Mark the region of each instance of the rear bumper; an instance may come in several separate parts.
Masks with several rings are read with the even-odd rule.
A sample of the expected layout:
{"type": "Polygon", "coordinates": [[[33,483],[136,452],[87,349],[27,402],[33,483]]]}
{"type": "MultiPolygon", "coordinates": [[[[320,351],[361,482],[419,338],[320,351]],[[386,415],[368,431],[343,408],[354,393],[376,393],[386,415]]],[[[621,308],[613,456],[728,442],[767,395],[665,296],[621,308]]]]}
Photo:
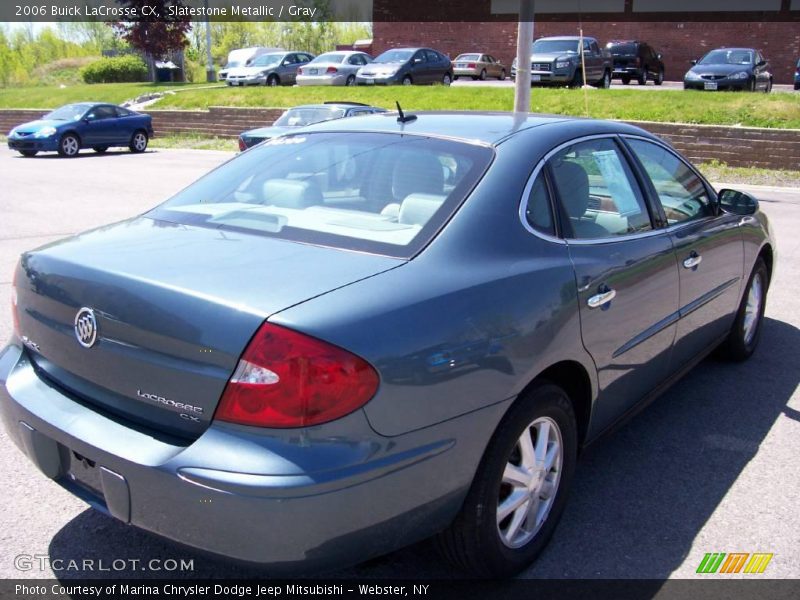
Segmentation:
{"type": "Polygon", "coordinates": [[[268,564],[278,573],[295,573],[354,563],[422,539],[447,526],[460,507],[482,452],[473,439],[485,444],[502,412],[495,406],[431,428],[392,438],[379,437],[369,426],[362,410],[327,425],[298,430],[263,430],[216,422],[193,442],[168,439],[99,412],[39,376],[21,347],[11,344],[0,353],[0,414],[10,438],[46,475],[99,510],[128,523],[189,546],[241,560],[268,564]],[[450,449],[463,442],[457,462],[450,449]]]}
{"type": "Polygon", "coordinates": [[[642,69],[635,67],[614,67],[612,73],[612,78],[618,78],[629,77],[633,79],[640,77],[642,73],[642,69]]]}
{"type": "Polygon", "coordinates": [[[58,141],[55,137],[51,138],[34,138],[32,137],[20,138],[8,137],[7,142],[9,149],[17,151],[58,151],[58,141]]]}
{"type": "Polygon", "coordinates": [[[325,76],[319,75],[315,76],[311,75],[298,75],[296,79],[297,86],[342,86],[346,84],[348,77],[346,74],[339,74],[334,76],[325,76]]]}

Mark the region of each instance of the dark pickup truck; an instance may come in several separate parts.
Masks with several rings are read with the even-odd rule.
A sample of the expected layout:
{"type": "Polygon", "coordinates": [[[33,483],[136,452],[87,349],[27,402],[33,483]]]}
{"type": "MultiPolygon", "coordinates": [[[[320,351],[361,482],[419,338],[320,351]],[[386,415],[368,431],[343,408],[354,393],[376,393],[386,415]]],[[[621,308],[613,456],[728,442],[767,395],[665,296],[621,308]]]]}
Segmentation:
{"type": "MultiPolygon", "coordinates": [[[[543,37],[533,42],[531,61],[531,85],[568,85],[576,87],[583,85],[584,80],[582,72],[581,47],[581,38],[577,36],[543,37]]],[[[586,72],[585,82],[604,89],[610,86],[613,67],[612,57],[606,50],[601,48],[596,39],[591,37],[583,37],[583,62],[586,72]]],[[[511,72],[512,78],[516,78],[517,66],[516,59],[512,65],[511,72]]]]}

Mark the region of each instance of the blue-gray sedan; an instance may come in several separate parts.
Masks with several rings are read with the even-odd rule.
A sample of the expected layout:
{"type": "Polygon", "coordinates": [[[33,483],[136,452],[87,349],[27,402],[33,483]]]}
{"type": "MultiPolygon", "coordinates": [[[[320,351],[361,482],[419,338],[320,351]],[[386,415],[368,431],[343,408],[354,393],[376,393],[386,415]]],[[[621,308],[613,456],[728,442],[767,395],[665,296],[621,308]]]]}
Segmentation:
{"type": "Polygon", "coordinates": [[[8,435],[46,476],[117,519],[177,541],[230,557],[269,564],[274,571],[305,571],[354,563],[436,534],[446,556],[473,576],[507,576],[522,570],[545,547],[563,511],[580,450],[657,395],[713,349],[739,361],[756,349],[776,254],[771,229],[755,198],[732,190],[716,191],[679,153],[644,130],[618,123],[523,115],[435,113],[379,115],[325,122],[266,142],[236,157],[147,214],[25,253],[15,271],[13,287],[14,336],[0,355],[0,409],[8,435]]]}

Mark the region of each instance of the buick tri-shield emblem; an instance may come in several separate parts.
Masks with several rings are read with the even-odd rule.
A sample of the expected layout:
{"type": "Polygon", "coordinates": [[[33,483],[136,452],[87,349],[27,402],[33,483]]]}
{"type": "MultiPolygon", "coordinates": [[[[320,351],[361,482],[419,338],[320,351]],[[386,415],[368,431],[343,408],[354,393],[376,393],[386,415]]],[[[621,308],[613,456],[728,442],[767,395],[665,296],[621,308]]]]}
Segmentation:
{"type": "Polygon", "coordinates": [[[75,316],[74,325],[74,329],[77,340],[82,346],[88,348],[94,345],[97,335],[97,324],[93,310],[86,307],[82,307],[75,316]]]}

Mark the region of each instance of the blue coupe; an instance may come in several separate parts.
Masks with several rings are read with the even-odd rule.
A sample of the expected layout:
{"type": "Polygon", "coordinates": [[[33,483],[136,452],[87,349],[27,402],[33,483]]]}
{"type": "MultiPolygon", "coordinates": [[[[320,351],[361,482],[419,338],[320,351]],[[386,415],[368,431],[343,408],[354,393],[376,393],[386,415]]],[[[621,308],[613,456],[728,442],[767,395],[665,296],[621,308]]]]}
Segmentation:
{"type": "Polygon", "coordinates": [[[153,136],[152,120],[150,115],[138,113],[122,107],[109,104],[83,103],[68,104],[49,113],[40,119],[17,126],[8,134],[8,147],[19,152],[25,157],[34,157],[38,152],[57,151],[62,157],[75,157],[82,148],[92,148],[95,152],[103,153],[110,147],[128,147],[132,153],[140,153],[146,150],[149,138],[153,136]]]}

